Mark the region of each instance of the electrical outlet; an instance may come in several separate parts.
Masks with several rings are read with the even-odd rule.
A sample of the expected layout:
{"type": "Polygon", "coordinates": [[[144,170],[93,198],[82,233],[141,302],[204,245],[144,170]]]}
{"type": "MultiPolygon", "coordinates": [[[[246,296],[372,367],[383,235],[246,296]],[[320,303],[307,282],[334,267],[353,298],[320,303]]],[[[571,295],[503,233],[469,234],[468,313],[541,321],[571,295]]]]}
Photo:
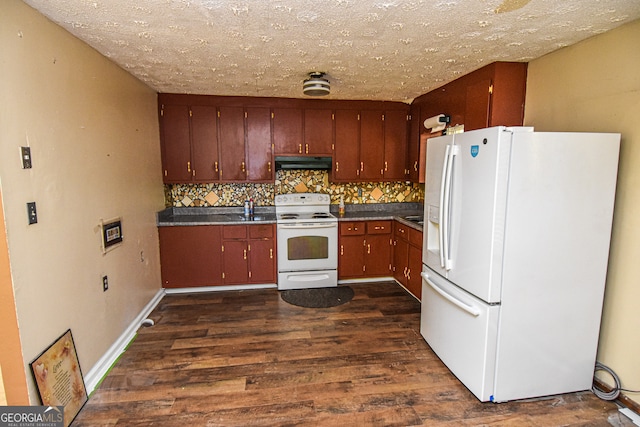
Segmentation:
{"type": "Polygon", "coordinates": [[[108,275],[107,277],[106,275],[102,277],[103,291],[107,291],[109,286],[108,281],[108,275]]]}

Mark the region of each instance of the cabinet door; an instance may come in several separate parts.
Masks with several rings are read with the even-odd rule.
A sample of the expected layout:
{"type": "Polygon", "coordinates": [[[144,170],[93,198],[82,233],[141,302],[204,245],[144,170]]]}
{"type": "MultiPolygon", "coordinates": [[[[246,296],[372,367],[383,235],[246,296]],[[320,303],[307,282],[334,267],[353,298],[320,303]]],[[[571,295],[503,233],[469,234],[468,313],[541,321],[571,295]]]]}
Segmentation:
{"type": "Polygon", "coordinates": [[[410,181],[414,183],[419,183],[420,151],[420,128],[421,124],[420,119],[420,105],[412,105],[410,113],[409,134],[409,138],[407,148],[408,149],[407,156],[408,157],[407,166],[410,181]]]}
{"type": "Polygon", "coordinates": [[[275,239],[266,239],[254,240],[249,240],[249,259],[250,263],[249,268],[249,283],[276,283],[276,271],[275,248],[275,239]]]}
{"type": "Polygon", "coordinates": [[[409,244],[405,241],[396,237],[394,240],[393,253],[393,260],[394,278],[405,287],[407,286],[407,278],[408,260],[409,244]]]}
{"type": "Polygon", "coordinates": [[[273,110],[273,139],[275,155],[298,155],[303,154],[303,126],[302,128],[303,120],[302,109],[296,108],[277,108],[273,110]]]}
{"type": "Polygon", "coordinates": [[[407,129],[408,125],[407,118],[407,111],[398,110],[386,111],[384,117],[384,180],[403,180],[407,178],[406,170],[407,156],[406,158],[407,148],[407,129]]]}
{"type": "Polygon", "coordinates": [[[353,236],[340,236],[339,246],[338,275],[340,279],[363,277],[364,271],[364,240],[363,236],[355,235],[353,236]]]}
{"type": "Polygon", "coordinates": [[[193,180],[198,181],[210,182],[219,180],[219,169],[217,125],[217,109],[213,106],[191,106],[191,139],[192,163],[191,165],[193,180]]]}
{"type": "Polygon", "coordinates": [[[486,79],[470,85],[466,89],[466,100],[464,118],[465,116],[465,131],[479,129],[488,127],[489,123],[489,115],[490,95],[491,79],[486,79]]]}
{"type": "Polygon", "coordinates": [[[304,154],[315,155],[321,155],[330,156],[332,153],[333,137],[333,114],[332,110],[324,109],[304,109],[304,154]]]}
{"type": "Polygon", "coordinates": [[[165,183],[173,183],[190,182],[192,177],[191,168],[190,126],[189,119],[189,107],[181,105],[164,105],[161,110],[162,126],[163,175],[165,183]]]}
{"type": "Polygon", "coordinates": [[[421,301],[422,280],[420,275],[422,268],[422,264],[421,249],[415,246],[409,244],[408,249],[408,264],[406,288],[415,296],[421,301]]]}
{"type": "Polygon", "coordinates": [[[360,130],[360,113],[356,110],[335,110],[335,138],[333,179],[337,181],[353,181],[357,180],[360,172],[359,152],[360,130]]]}
{"type": "Polygon", "coordinates": [[[220,147],[221,156],[220,163],[220,179],[224,181],[244,181],[246,177],[245,148],[244,109],[241,107],[219,107],[220,147]]]}
{"type": "Polygon", "coordinates": [[[365,257],[366,256],[364,277],[378,277],[391,275],[391,234],[369,234],[366,236],[365,257]]]}
{"type": "Polygon", "coordinates": [[[383,111],[371,111],[363,110],[361,113],[360,166],[360,180],[379,180],[383,178],[384,160],[384,142],[383,111]]]}
{"type": "Polygon", "coordinates": [[[271,121],[269,108],[250,107],[246,109],[247,160],[247,179],[250,181],[274,181],[273,164],[273,152],[271,138],[271,121]]]}
{"type": "Polygon", "coordinates": [[[246,240],[226,240],[222,242],[224,247],[223,256],[223,267],[224,283],[228,285],[231,284],[245,284],[249,282],[249,272],[248,249],[248,245],[246,240]]]}
{"type": "Polygon", "coordinates": [[[221,240],[219,226],[176,226],[174,227],[159,227],[159,235],[161,270],[163,287],[167,288],[213,286],[222,284],[222,275],[220,258],[221,240]]]}

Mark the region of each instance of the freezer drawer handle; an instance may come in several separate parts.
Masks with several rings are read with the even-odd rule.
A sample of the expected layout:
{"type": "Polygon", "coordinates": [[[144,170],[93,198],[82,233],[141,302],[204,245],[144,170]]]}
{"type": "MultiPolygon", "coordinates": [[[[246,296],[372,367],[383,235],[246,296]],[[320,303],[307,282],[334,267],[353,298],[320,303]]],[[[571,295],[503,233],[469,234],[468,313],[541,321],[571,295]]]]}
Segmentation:
{"type": "Polygon", "coordinates": [[[480,315],[480,311],[476,308],[462,302],[443,290],[433,282],[429,280],[429,275],[423,272],[421,274],[422,277],[429,286],[440,295],[447,300],[461,309],[472,315],[476,317],[480,315]]]}

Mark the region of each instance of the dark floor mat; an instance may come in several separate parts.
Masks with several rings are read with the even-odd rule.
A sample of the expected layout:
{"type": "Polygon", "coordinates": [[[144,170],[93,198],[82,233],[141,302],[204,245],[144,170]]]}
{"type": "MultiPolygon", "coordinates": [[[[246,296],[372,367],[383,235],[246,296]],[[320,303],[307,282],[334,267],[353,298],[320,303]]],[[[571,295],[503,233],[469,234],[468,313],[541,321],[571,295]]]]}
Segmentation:
{"type": "Polygon", "coordinates": [[[286,290],[280,292],[282,300],[290,304],[303,307],[314,308],[324,308],[337,306],[348,302],[354,297],[354,290],[348,286],[339,286],[337,287],[306,289],[286,290]]]}

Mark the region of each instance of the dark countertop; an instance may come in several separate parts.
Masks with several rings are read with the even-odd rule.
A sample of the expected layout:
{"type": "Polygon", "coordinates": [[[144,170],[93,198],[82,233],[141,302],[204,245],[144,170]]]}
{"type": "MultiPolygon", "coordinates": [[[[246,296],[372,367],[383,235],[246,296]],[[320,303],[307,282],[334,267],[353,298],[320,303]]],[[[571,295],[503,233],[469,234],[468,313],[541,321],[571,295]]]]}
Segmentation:
{"type": "MultiPolygon", "coordinates": [[[[275,207],[256,207],[254,217],[244,217],[242,207],[189,207],[179,208],[171,207],[157,213],[157,226],[164,226],[222,225],[267,224],[276,223],[275,207]]],[[[422,225],[416,223],[403,218],[410,216],[423,217],[422,203],[387,203],[385,204],[354,204],[346,205],[344,215],[339,215],[337,205],[331,205],[331,213],[338,217],[338,221],[396,220],[415,229],[422,231],[422,225]]]]}

